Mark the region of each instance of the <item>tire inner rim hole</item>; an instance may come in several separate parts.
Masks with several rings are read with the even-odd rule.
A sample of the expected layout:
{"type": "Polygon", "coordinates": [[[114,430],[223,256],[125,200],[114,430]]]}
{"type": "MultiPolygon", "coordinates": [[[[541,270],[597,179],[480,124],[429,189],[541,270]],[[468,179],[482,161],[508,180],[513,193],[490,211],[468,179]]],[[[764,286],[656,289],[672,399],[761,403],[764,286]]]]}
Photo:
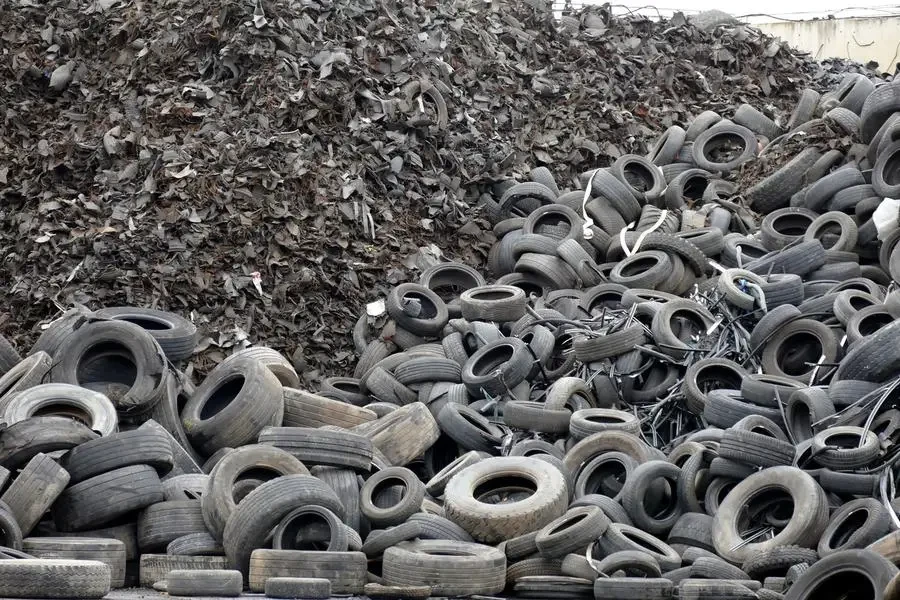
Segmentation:
{"type": "Polygon", "coordinates": [[[591,415],[585,418],[587,421],[600,424],[621,424],[626,421],[624,419],[616,416],[604,415],[591,415]]]}
{"type": "Polygon", "coordinates": [[[814,587],[805,594],[805,598],[814,598],[818,600],[873,600],[877,597],[881,597],[880,593],[876,594],[873,583],[869,577],[862,573],[848,570],[839,570],[830,575],[825,577],[814,587]]]}
{"type": "Polygon", "coordinates": [[[739,135],[731,133],[722,133],[711,137],[705,146],[703,154],[709,161],[718,164],[723,164],[728,163],[740,157],[747,147],[747,142],[739,135]]]}
{"type": "Polygon", "coordinates": [[[648,550],[654,554],[661,554],[661,549],[653,544],[642,536],[638,535],[631,531],[625,530],[619,530],[624,537],[644,550],[648,550]]]}
{"type": "Polygon", "coordinates": [[[114,319],[124,321],[137,325],[145,330],[160,331],[171,330],[172,326],[168,323],[147,317],[133,316],[119,316],[114,319]]]}
{"type": "Polygon", "coordinates": [[[657,477],[651,482],[641,500],[642,506],[644,510],[651,518],[661,520],[666,519],[674,515],[678,508],[678,504],[676,496],[674,492],[676,484],[665,477],[657,477]]]}
{"type": "Polygon", "coordinates": [[[866,336],[873,334],[881,329],[894,322],[893,317],[888,313],[881,313],[877,312],[864,317],[859,321],[858,328],[861,335],[866,336]]]}
{"type": "Polygon", "coordinates": [[[512,344],[502,344],[493,348],[482,356],[479,359],[472,367],[473,374],[480,376],[488,375],[510,360],[514,354],[514,350],[512,344]]]}
{"type": "Polygon", "coordinates": [[[826,446],[830,448],[843,449],[855,449],[859,444],[860,440],[860,436],[852,433],[841,433],[827,436],[824,441],[826,446]]]}
{"type": "MultiPolygon", "coordinates": [[[[737,531],[742,539],[760,527],[772,527],[774,536],[780,533],[787,525],[792,518],[795,510],[794,500],[786,489],[779,487],[772,487],[758,491],[750,496],[738,513],[737,520],[737,531]]],[[[766,537],[758,540],[760,542],[770,538],[766,537]]]]}
{"type": "Polygon", "coordinates": [[[689,177],[682,187],[682,196],[686,199],[693,201],[700,200],[709,184],[709,179],[703,176],[692,176],[694,177],[689,177]]]}
{"type": "Polygon", "coordinates": [[[627,163],[623,170],[625,179],[629,186],[640,192],[645,192],[652,189],[654,181],[653,174],[642,164],[637,162],[627,163]]]}
{"type": "Polygon", "coordinates": [[[284,474],[273,469],[269,469],[264,467],[254,467],[241,471],[235,479],[232,489],[232,498],[235,503],[239,503],[246,495],[261,484],[279,477],[284,474]]]}
{"type": "Polygon", "coordinates": [[[36,409],[29,417],[56,416],[71,418],[90,428],[94,425],[92,416],[81,407],[74,403],[63,399],[56,399],[44,404],[36,409]]]}
{"type": "Polygon", "coordinates": [[[870,306],[874,305],[872,301],[864,296],[852,294],[849,299],[849,305],[857,311],[859,311],[870,306]]]}
{"type": "Polygon", "coordinates": [[[741,256],[750,259],[755,259],[763,257],[767,252],[765,249],[759,248],[751,244],[741,243],[736,244],[736,248],[740,250],[741,256]]]}
{"type": "Polygon", "coordinates": [[[621,275],[625,277],[630,277],[642,274],[651,269],[659,264],[659,261],[655,255],[646,255],[638,258],[626,264],[620,271],[621,275]]]}
{"type": "Polygon", "coordinates": [[[246,381],[243,375],[237,374],[228,378],[213,390],[209,397],[203,405],[200,412],[200,420],[206,420],[212,418],[223,410],[232,403],[242,390],[246,381]]]}
{"type": "Polygon", "coordinates": [[[321,515],[311,512],[307,512],[295,516],[287,523],[281,534],[281,543],[282,549],[297,550],[327,551],[330,545],[332,532],[328,521],[321,515]]]}
{"type": "Polygon", "coordinates": [[[829,540],[829,546],[833,549],[837,549],[849,542],[852,535],[861,529],[868,519],[869,515],[868,509],[864,508],[860,508],[849,513],[835,530],[829,540]]]}
{"type": "Polygon", "coordinates": [[[401,306],[405,304],[405,301],[413,300],[418,301],[420,308],[420,313],[414,318],[419,319],[431,319],[437,316],[437,308],[430,298],[424,294],[412,291],[404,294],[401,300],[401,306]]]}
{"type": "Polygon", "coordinates": [[[372,503],[379,508],[390,508],[400,503],[406,496],[408,492],[406,484],[400,479],[396,477],[387,477],[374,486],[371,495],[372,503]]]}
{"type": "Polygon", "coordinates": [[[778,217],[772,221],[772,227],[775,231],[783,235],[795,237],[803,236],[809,228],[812,222],[811,218],[802,214],[790,213],[778,217]]]}
{"type": "Polygon", "coordinates": [[[486,290],[484,291],[477,291],[472,293],[471,297],[476,300],[481,301],[497,301],[510,299],[514,296],[510,291],[502,290],[486,290]]]}
{"type": "Polygon", "coordinates": [[[553,529],[550,533],[552,534],[556,534],[569,528],[573,527],[587,518],[588,514],[587,512],[583,512],[563,521],[553,529]]]}
{"type": "Polygon", "coordinates": [[[696,313],[690,310],[677,310],[672,315],[670,319],[670,328],[677,338],[683,342],[689,341],[693,337],[698,335],[706,330],[705,324],[702,318],[696,313]]]}
{"type": "Polygon", "coordinates": [[[777,350],[776,362],[785,374],[792,376],[801,376],[810,372],[813,368],[808,363],[817,363],[823,352],[823,346],[821,340],[813,334],[805,332],[798,332],[787,337],[777,350]]]}
{"type": "Polygon", "coordinates": [[[132,352],[125,346],[116,342],[106,341],[88,347],[82,356],[76,368],[76,375],[78,384],[89,388],[85,384],[101,382],[119,384],[129,389],[135,382],[138,375],[137,362],[132,352]]]}
{"type": "Polygon", "coordinates": [[[620,460],[614,458],[599,462],[590,472],[585,481],[585,494],[592,494],[594,493],[607,496],[611,498],[616,498],[620,493],[627,479],[628,472],[625,464],[620,460]]]}
{"type": "Polygon", "coordinates": [[[474,490],[473,496],[477,501],[487,504],[510,504],[525,500],[537,492],[536,482],[523,476],[511,475],[505,475],[491,478],[477,485],[474,490]]]}
{"type": "Polygon", "coordinates": [[[551,371],[558,369],[565,365],[569,359],[568,348],[571,348],[573,340],[571,334],[565,333],[557,337],[549,362],[549,366],[551,371]]]}
{"type": "Polygon", "coordinates": [[[755,433],[761,435],[772,438],[776,438],[775,434],[767,428],[762,426],[755,426],[748,430],[752,433],[755,433]]]}
{"type": "Polygon", "coordinates": [[[719,365],[711,365],[701,369],[696,376],[697,385],[700,390],[707,392],[717,389],[740,389],[741,385],[741,376],[730,367],[719,365]]]}
{"type": "MultiPolygon", "coordinates": [[[[547,213],[535,219],[534,228],[535,231],[553,233],[557,227],[560,231],[564,228],[571,231],[572,225],[571,223],[564,215],[552,213],[547,213]],[[544,228],[551,228],[548,230],[544,228]]],[[[543,235],[547,235],[546,233],[542,233],[543,235]]],[[[556,235],[551,236],[556,238],[556,235]]]]}

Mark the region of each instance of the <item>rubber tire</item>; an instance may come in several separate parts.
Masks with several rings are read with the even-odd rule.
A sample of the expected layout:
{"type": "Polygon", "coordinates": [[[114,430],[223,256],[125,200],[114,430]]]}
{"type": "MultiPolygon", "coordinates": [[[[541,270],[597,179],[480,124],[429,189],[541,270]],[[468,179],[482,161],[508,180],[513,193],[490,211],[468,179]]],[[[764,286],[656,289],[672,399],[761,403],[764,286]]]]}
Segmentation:
{"type": "Polygon", "coordinates": [[[794,544],[809,547],[817,543],[827,524],[828,516],[827,500],[824,492],[808,474],[794,467],[776,466],[754,474],[740,482],[724,499],[715,516],[713,526],[713,539],[717,553],[727,561],[739,563],[758,553],[773,547],[794,544]],[[746,506],[749,498],[772,486],[789,492],[794,502],[795,509],[787,526],[771,539],[761,542],[752,542],[741,546],[741,536],[737,529],[737,519],[746,506]]]}
{"type": "Polygon", "coordinates": [[[468,467],[453,477],[445,488],[444,505],[447,518],[464,528],[477,542],[496,543],[529,532],[537,530],[564,514],[568,500],[568,493],[565,478],[559,470],[548,463],[533,458],[517,457],[487,458],[468,467]],[[504,477],[524,477],[537,487],[537,491],[527,499],[513,504],[493,505],[480,502],[473,496],[474,490],[489,480],[504,477]]]}
{"type": "Polygon", "coordinates": [[[61,496],[69,481],[69,474],[47,455],[40,453],[33,457],[19,473],[15,480],[10,484],[0,498],[0,502],[5,503],[14,517],[23,535],[28,535],[51,506],[55,509],[62,501],[61,496]]]}
{"type": "Polygon", "coordinates": [[[100,599],[110,592],[111,571],[107,564],[97,561],[49,559],[0,560],[0,596],[11,598],[44,598],[52,589],[52,595],[62,598],[71,598],[100,599]]]}

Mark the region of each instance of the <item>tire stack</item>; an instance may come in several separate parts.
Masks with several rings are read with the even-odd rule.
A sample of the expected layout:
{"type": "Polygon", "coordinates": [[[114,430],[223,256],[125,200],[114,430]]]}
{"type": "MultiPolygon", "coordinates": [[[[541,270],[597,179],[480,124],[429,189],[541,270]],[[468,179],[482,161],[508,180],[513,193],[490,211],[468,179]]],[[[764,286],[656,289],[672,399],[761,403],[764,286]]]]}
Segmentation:
{"type": "Polygon", "coordinates": [[[309,392],[288,360],[274,350],[254,346],[231,354],[195,386],[179,367],[190,357],[198,335],[192,323],[171,313],[127,307],[69,311],[48,327],[24,359],[9,343],[0,343],[0,596],[102,597],[113,586],[165,587],[172,595],[235,596],[245,589],[275,597],[329,598],[332,593],[411,598],[504,594],[524,598],[770,599],[897,598],[900,540],[894,482],[900,419],[895,396],[900,374],[899,233],[874,217],[882,199],[900,193],[900,85],[850,75],[830,94],[804,91],[793,114],[775,119],[745,104],[724,115],[707,110],[686,126],[671,126],[646,157],[625,154],[606,168],[584,173],[578,190],[562,191],[547,168],[538,168],[483,207],[498,239],[488,258],[492,280],[467,265],[441,262],[388,292],[381,315],[362,314],[352,335],[360,357],[352,377],[331,377],[309,392]],[[743,184],[756,167],[755,185],[743,184]]]}

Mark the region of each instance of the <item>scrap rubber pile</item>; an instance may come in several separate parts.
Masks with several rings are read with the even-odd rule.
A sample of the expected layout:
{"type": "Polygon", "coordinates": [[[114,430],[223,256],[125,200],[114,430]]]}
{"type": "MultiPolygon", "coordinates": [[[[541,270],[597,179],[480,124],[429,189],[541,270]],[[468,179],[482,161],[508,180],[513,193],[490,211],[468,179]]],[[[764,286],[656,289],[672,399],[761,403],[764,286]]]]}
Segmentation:
{"type": "Polygon", "coordinates": [[[565,190],[544,167],[484,205],[498,240],[488,255],[492,279],[462,263],[438,263],[366,308],[353,331],[359,357],[353,377],[329,377],[315,393],[304,390],[292,363],[273,349],[253,346],[230,355],[195,386],[179,368],[194,350],[198,332],[191,322],[171,313],[136,308],[72,309],[46,329],[24,359],[8,344],[2,347],[0,469],[0,596],[101,598],[111,588],[137,584],[167,589],[170,595],[239,595],[244,588],[273,597],[325,598],[337,593],[393,598],[503,594],[523,598],[668,599],[897,598],[900,537],[895,494],[900,418],[897,403],[900,378],[900,230],[896,217],[880,218],[882,201],[900,194],[900,85],[850,74],[826,95],[803,89],[793,110],[770,118],[746,103],[722,115],[708,111],[662,134],[647,156],[623,155],[610,167],[582,173],[583,189],[565,190]]]}
{"type": "Polygon", "coordinates": [[[309,365],[301,375],[309,385],[326,376],[352,372],[354,359],[349,337],[330,334],[351,328],[358,307],[413,276],[420,249],[436,245],[449,258],[479,266],[494,239],[467,210],[498,181],[526,173],[530,164],[546,163],[562,182],[587,169],[606,166],[623,153],[640,153],[662,130],[706,109],[722,111],[742,103],[788,109],[803,85],[828,86],[843,65],[820,65],[749,27],[721,27],[706,33],[684,22],[613,18],[601,10],[559,23],[546,10],[521,2],[444,1],[413,4],[378,0],[301,2],[294,0],[167,2],[163,11],[153,2],[14,0],[0,4],[4,57],[0,69],[0,237],[5,251],[0,266],[0,333],[28,348],[61,306],[151,306],[193,316],[204,332],[195,362],[205,371],[249,336],[309,365]]]}

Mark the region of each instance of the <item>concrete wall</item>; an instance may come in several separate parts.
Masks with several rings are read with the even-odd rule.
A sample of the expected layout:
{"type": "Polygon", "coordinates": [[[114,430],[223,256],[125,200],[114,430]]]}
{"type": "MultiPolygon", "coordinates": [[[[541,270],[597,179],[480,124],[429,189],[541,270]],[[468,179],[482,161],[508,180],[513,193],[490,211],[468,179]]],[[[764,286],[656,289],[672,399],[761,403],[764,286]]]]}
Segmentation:
{"type": "Polygon", "coordinates": [[[821,59],[833,57],[849,58],[864,63],[874,59],[882,71],[894,73],[896,62],[900,61],[900,17],[893,17],[875,18],[845,18],[804,21],[781,21],[765,23],[753,23],[757,27],[771,35],[780,37],[798,49],[811,53],[814,58],[821,59]]]}

